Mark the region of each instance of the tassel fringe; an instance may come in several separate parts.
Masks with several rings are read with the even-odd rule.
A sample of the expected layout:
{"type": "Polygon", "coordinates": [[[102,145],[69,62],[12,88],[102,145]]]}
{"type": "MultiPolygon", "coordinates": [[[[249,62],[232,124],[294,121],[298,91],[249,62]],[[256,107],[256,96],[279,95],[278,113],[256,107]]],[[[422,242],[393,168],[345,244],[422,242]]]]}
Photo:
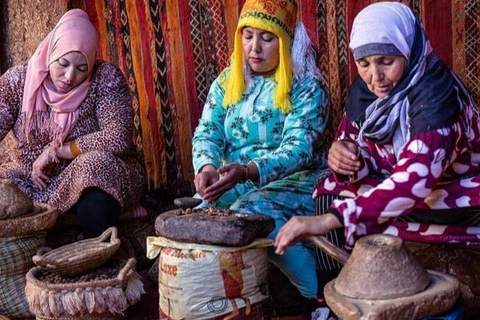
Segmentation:
{"type": "Polygon", "coordinates": [[[56,154],[57,149],[62,146],[63,142],[63,128],[56,123],[53,118],[48,112],[44,111],[35,111],[32,115],[28,115],[24,112],[21,113],[21,120],[23,124],[22,130],[27,142],[30,143],[41,133],[47,130],[51,136],[52,140],[49,146],[49,157],[58,164],[59,160],[56,154]]]}
{"type": "Polygon", "coordinates": [[[120,286],[95,287],[79,288],[72,291],[63,290],[59,291],[50,291],[27,282],[25,290],[30,309],[35,315],[43,315],[49,317],[58,317],[64,315],[79,316],[89,314],[102,314],[107,311],[112,314],[123,314],[129,305],[133,305],[140,300],[142,294],[146,294],[139,275],[133,271],[128,281],[125,290],[120,286]]]}

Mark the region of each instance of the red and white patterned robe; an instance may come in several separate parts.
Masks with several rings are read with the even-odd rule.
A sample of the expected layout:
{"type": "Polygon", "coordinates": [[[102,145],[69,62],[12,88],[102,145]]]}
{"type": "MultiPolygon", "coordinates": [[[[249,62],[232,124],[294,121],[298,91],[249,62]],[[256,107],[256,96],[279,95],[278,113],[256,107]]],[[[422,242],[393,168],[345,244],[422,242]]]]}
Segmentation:
{"type": "MultiPolygon", "coordinates": [[[[480,121],[478,113],[473,105],[464,104],[464,108],[457,121],[447,128],[429,131],[413,136],[404,146],[397,160],[391,144],[378,145],[366,138],[358,140],[358,125],[352,123],[344,116],[336,134],[336,140],[349,140],[360,145],[362,166],[355,176],[348,177],[334,173],[319,184],[314,193],[314,197],[324,194],[332,194],[348,197],[344,200],[335,200],[330,208],[336,210],[343,219],[346,246],[351,248],[357,238],[367,234],[384,233],[396,235],[406,240],[435,243],[459,243],[465,247],[480,248],[480,226],[457,226],[435,225],[396,221],[399,216],[406,215],[416,209],[436,209],[440,210],[476,206],[480,206],[480,121]]],[[[458,214],[458,210],[452,210],[452,214],[458,214]]]]}

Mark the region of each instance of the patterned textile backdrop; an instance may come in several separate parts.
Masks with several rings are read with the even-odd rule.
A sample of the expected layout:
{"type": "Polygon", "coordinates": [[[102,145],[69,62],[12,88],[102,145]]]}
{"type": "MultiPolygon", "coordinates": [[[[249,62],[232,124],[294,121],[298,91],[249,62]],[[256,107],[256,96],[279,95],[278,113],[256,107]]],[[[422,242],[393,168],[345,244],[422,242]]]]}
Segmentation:
{"type": "MultiPolygon", "coordinates": [[[[223,68],[227,66],[233,43],[233,36],[239,12],[245,0],[65,0],[68,7],[79,7],[85,9],[98,29],[100,36],[99,57],[115,63],[122,69],[128,80],[133,97],[135,112],[135,136],[137,147],[143,151],[148,172],[150,188],[162,191],[173,196],[192,194],[194,173],[191,163],[191,139],[199,118],[211,83],[223,68]]],[[[323,73],[325,85],[330,94],[332,113],[331,125],[325,139],[330,139],[340,117],[350,81],[357,71],[347,46],[348,37],[354,17],[361,9],[376,0],[297,0],[299,7],[299,15],[306,25],[318,54],[318,63],[323,73]]],[[[478,103],[480,99],[480,0],[404,0],[421,18],[435,50],[446,63],[455,70],[473,94],[478,103]]],[[[258,0],[276,2],[285,0],[258,0]]]]}

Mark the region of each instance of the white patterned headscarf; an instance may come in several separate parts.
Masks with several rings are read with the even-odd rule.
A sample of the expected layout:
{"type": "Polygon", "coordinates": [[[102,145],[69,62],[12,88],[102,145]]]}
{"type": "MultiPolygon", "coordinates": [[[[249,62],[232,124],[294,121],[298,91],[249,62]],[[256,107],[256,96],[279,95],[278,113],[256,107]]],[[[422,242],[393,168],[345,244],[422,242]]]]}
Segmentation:
{"type": "Polygon", "coordinates": [[[350,42],[349,46],[353,53],[355,60],[358,60],[369,55],[375,54],[398,55],[402,55],[408,60],[410,56],[415,34],[415,25],[416,17],[410,8],[402,3],[380,2],[368,6],[357,15],[354,21],[350,37],[350,42]]]}
{"type": "Polygon", "coordinates": [[[360,141],[362,136],[378,144],[392,143],[397,159],[407,141],[414,135],[438,128],[446,127],[455,121],[460,110],[463,98],[468,95],[459,81],[438,57],[434,53],[420,21],[407,5],[396,2],[382,2],[369,5],[358,14],[354,21],[351,34],[350,47],[356,60],[371,55],[398,55],[407,58],[407,66],[401,79],[388,95],[383,98],[379,98],[369,91],[364,81],[357,75],[351,86],[346,107],[347,118],[351,121],[357,123],[360,128],[360,141]]]}

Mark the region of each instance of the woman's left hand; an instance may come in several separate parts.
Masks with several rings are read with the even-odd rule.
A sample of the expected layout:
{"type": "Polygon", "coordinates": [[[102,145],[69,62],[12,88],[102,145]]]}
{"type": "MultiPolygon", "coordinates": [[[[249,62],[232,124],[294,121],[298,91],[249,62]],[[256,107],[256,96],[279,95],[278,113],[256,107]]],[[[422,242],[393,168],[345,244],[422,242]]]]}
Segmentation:
{"type": "Polygon", "coordinates": [[[345,175],[352,175],[356,173],[360,168],[361,163],[358,159],[359,155],[359,151],[358,146],[354,143],[350,141],[343,140],[339,140],[332,143],[332,144],[329,150],[328,157],[327,161],[329,166],[334,172],[345,175]]]}
{"type": "Polygon", "coordinates": [[[55,166],[55,162],[51,158],[49,154],[49,149],[47,146],[34,162],[32,168],[31,177],[34,184],[42,190],[46,189],[47,184],[50,180],[49,176],[55,166]]]}
{"type": "Polygon", "coordinates": [[[231,163],[221,167],[216,171],[221,175],[222,175],[220,179],[204,190],[203,199],[209,202],[215,201],[223,195],[227,191],[234,187],[237,183],[242,182],[245,178],[245,173],[244,166],[240,164],[236,163],[231,163]]]}

